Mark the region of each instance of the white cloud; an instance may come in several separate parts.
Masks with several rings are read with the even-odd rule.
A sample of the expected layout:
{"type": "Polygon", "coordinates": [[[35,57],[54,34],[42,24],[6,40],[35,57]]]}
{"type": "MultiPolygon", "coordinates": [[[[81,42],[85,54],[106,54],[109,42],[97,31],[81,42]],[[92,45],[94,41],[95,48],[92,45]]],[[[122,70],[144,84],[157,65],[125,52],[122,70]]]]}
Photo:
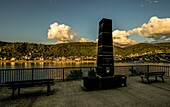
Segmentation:
{"type": "Polygon", "coordinates": [[[157,3],[160,2],[155,0],[154,3],[157,3]]]}
{"type": "Polygon", "coordinates": [[[91,41],[90,39],[82,38],[73,30],[71,29],[72,28],[64,24],[59,25],[58,23],[54,23],[50,25],[50,29],[48,29],[48,34],[47,32],[48,37],[46,38],[51,39],[56,39],[57,41],[57,43],[63,43],[78,42],[87,42],[91,41]]]}
{"type": "Polygon", "coordinates": [[[156,4],[160,1],[156,0],[146,0],[141,4],[140,5],[141,7],[146,6],[148,6],[149,3],[149,5],[156,4]]]}
{"type": "Polygon", "coordinates": [[[146,2],[151,3],[158,3],[160,1],[156,0],[146,0],[146,2]]]}
{"type": "Polygon", "coordinates": [[[137,35],[141,36],[145,38],[149,38],[153,40],[151,41],[156,43],[163,42],[170,42],[170,18],[159,18],[155,16],[152,17],[151,17],[149,21],[147,22],[149,23],[144,23],[141,27],[135,28],[131,30],[127,31],[124,31],[116,30],[112,32],[113,37],[113,41],[115,44],[122,45],[128,45],[137,44],[138,42],[134,40],[129,39],[130,35],[135,34],[139,34],[137,35]]]}
{"type": "Polygon", "coordinates": [[[141,7],[145,6],[143,5],[145,4],[140,4],[141,7]]]}
{"type": "Polygon", "coordinates": [[[170,18],[161,18],[161,19],[155,16],[151,18],[148,23],[144,23],[141,27],[135,28],[131,30],[127,31],[131,34],[137,34],[144,37],[149,38],[151,38],[155,40],[156,41],[160,41],[164,40],[165,41],[170,39],[170,18]]]}
{"type": "Polygon", "coordinates": [[[119,45],[131,45],[139,43],[138,42],[134,40],[131,40],[129,37],[130,35],[131,34],[125,31],[116,30],[112,32],[113,39],[113,43],[119,45]]]}
{"type": "MultiPolygon", "coordinates": [[[[142,26],[126,31],[116,30],[112,32],[113,42],[114,44],[121,45],[131,45],[139,43],[135,40],[132,40],[130,37],[130,35],[134,34],[138,34],[140,36],[154,40],[154,42],[169,42],[170,40],[170,18],[159,18],[155,16],[154,16],[150,18],[150,19],[146,24],[145,22],[142,26]]],[[[55,39],[59,42],[56,43],[61,43],[78,42],[87,42],[92,41],[92,40],[85,38],[83,38],[80,36],[73,30],[68,26],[64,24],[59,25],[58,23],[54,23],[50,25],[50,29],[48,31],[48,39],[55,39]]],[[[97,42],[98,38],[96,41],[97,42]]]]}

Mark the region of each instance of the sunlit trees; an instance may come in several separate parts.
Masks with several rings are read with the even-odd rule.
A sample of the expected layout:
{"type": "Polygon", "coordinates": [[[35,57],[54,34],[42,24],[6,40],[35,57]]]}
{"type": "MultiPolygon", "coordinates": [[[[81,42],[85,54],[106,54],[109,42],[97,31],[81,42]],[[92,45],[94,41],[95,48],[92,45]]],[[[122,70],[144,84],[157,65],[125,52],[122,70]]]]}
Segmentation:
{"type": "MultiPolygon", "coordinates": [[[[43,57],[45,59],[51,59],[59,57],[65,57],[69,58],[70,56],[75,57],[93,57],[97,56],[97,43],[90,42],[74,43],[67,43],[48,45],[32,43],[25,43],[27,42],[22,43],[16,42],[18,43],[0,42],[0,58],[7,58],[8,60],[14,57],[15,59],[20,60],[24,58],[26,56],[32,59],[37,58],[43,57]]],[[[138,44],[122,48],[120,47],[114,46],[114,56],[117,57],[117,56],[121,57],[134,56],[135,58],[135,55],[149,55],[161,53],[170,53],[170,48],[169,50],[170,44],[170,43],[148,44],[150,43],[140,43],[142,44],[138,44]]]]}

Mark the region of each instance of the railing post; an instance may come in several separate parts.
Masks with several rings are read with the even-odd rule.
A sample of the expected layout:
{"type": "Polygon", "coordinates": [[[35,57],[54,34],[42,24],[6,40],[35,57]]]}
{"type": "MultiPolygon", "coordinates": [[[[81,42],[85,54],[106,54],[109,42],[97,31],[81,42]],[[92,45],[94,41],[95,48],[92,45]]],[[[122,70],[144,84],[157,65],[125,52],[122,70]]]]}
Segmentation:
{"type": "Polygon", "coordinates": [[[34,70],[33,68],[32,71],[32,82],[34,79],[34,74],[33,76],[34,70]]]}
{"type": "Polygon", "coordinates": [[[64,67],[63,69],[63,82],[64,80],[64,67]]]}
{"type": "Polygon", "coordinates": [[[131,67],[132,71],[132,77],[134,73],[133,66],[131,67]]]}
{"type": "Polygon", "coordinates": [[[166,72],[165,75],[169,77],[169,67],[166,68],[168,69],[164,72],[166,72]]]}
{"type": "Polygon", "coordinates": [[[2,71],[0,69],[0,85],[1,83],[2,79],[1,81],[2,77],[1,79],[2,74],[1,73],[2,71]]]}
{"type": "Polygon", "coordinates": [[[170,66],[168,66],[166,71],[165,71],[167,76],[170,77],[170,66]]]}
{"type": "Polygon", "coordinates": [[[149,65],[147,65],[147,72],[149,72],[149,65]]]}

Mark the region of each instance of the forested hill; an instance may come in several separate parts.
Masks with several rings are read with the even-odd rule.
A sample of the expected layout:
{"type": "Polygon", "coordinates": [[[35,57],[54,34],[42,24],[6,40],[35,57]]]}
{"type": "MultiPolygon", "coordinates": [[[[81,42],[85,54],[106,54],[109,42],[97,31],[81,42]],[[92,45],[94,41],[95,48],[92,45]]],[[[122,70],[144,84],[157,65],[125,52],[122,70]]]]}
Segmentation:
{"type": "Polygon", "coordinates": [[[124,47],[125,50],[124,55],[137,54],[142,55],[149,54],[153,54],[166,53],[170,53],[170,49],[169,46],[170,48],[170,43],[153,43],[155,44],[151,43],[139,43],[141,44],[132,45],[125,48],[124,47]]]}
{"type": "Polygon", "coordinates": [[[6,42],[0,42],[0,57],[2,58],[7,57],[5,58],[9,59],[13,57],[17,59],[19,59],[27,55],[28,56],[30,55],[34,58],[43,56],[45,58],[54,57],[52,58],[59,57],[66,56],[64,57],[73,56],[96,56],[97,52],[97,44],[95,43],[90,42],[86,43],[66,43],[51,45],[38,44],[32,43],[22,43],[18,42],[14,43],[6,42]]]}
{"type": "MultiPolygon", "coordinates": [[[[6,57],[7,59],[10,58],[14,57],[17,59],[19,59],[27,55],[31,55],[34,58],[43,56],[45,58],[53,57],[57,57],[66,56],[64,57],[73,56],[96,56],[97,54],[97,43],[90,42],[78,43],[65,43],[52,45],[48,45],[31,43],[25,43],[18,42],[14,43],[8,42],[1,42],[0,40],[0,58],[2,58],[6,57]]],[[[161,43],[153,44],[145,43],[141,43],[139,44],[130,46],[122,48],[120,47],[114,46],[114,55],[117,56],[123,56],[123,57],[131,55],[140,55],[149,54],[166,53],[170,53],[170,43],[161,43]]]]}

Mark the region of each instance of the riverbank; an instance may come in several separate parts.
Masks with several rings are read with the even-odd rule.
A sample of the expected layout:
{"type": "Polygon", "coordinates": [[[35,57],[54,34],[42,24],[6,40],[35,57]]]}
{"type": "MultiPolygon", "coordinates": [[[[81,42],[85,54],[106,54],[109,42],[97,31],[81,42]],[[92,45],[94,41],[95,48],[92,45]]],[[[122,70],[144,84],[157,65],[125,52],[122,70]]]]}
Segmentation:
{"type": "Polygon", "coordinates": [[[78,60],[80,61],[72,60],[17,60],[13,61],[7,60],[0,60],[0,63],[46,63],[50,62],[61,63],[96,63],[96,60],[78,60]]]}
{"type": "Polygon", "coordinates": [[[32,60],[24,61],[26,60],[21,60],[11,61],[7,60],[5,61],[0,61],[0,69],[4,69],[9,68],[9,69],[20,68],[38,68],[49,67],[47,68],[52,67],[63,67],[78,66],[83,66],[96,65],[96,61],[95,60],[77,61],[73,61],[69,60],[65,61],[47,60],[32,60]]]}

